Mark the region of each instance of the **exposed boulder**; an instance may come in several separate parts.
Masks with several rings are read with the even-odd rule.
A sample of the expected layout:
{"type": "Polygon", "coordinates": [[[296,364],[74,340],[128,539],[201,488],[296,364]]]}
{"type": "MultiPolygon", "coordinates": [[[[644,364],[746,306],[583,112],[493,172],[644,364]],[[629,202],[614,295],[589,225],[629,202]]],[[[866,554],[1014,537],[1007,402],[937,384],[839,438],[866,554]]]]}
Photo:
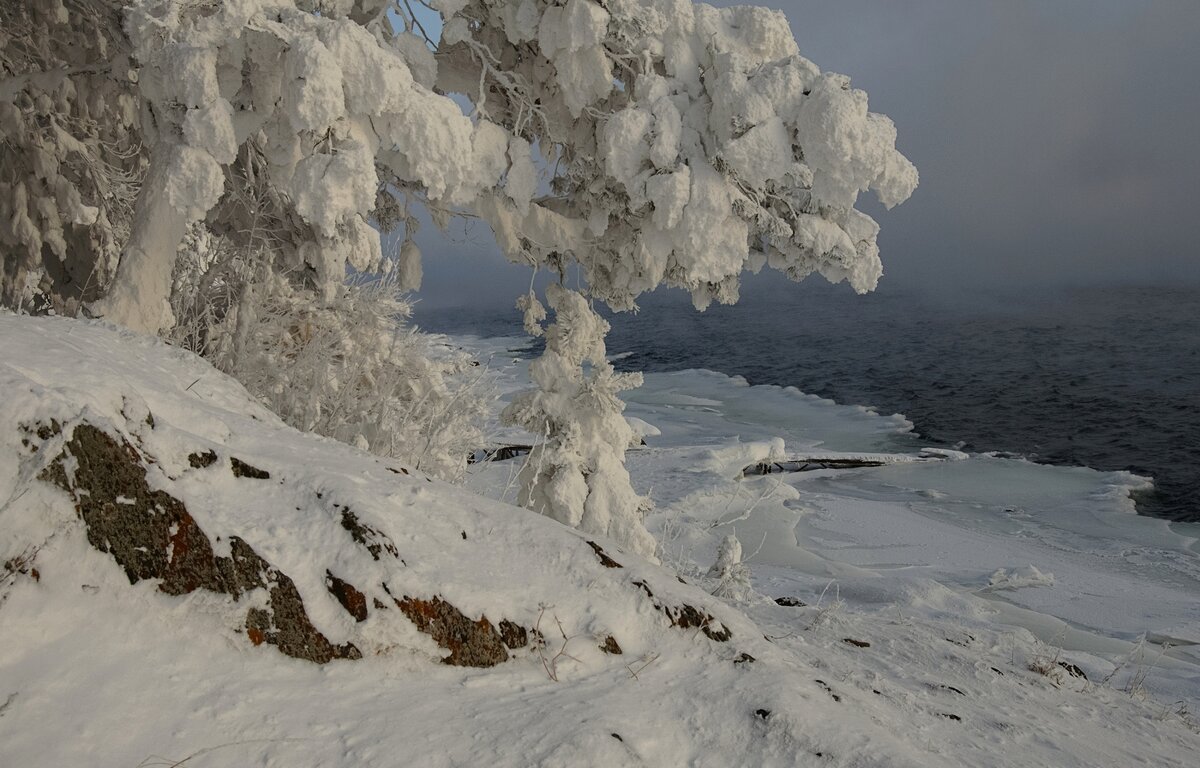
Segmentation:
{"type": "MultiPolygon", "coordinates": [[[[246,634],[254,644],[269,643],[287,655],[320,663],[339,658],[360,659],[360,650],[352,644],[335,645],[314,627],[292,580],[257,554],[243,539],[231,537],[229,557],[215,555],[211,542],[181,501],[165,492],[148,487],[144,459],[130,442],[117,440],[92,424],[80,423],[74,429],[61,452],[39,476],[71,494],[92,546],[113,556],[132,584],[147,579],[158,579],[160,591],[178,596],[202,589],[230,596],[236,601],[251,591],[264,588],[268,596],[267,608],[249,608],[246,618],[246,634]]],[[[47,438],[57,431],[46,429],[47,438]]]]}

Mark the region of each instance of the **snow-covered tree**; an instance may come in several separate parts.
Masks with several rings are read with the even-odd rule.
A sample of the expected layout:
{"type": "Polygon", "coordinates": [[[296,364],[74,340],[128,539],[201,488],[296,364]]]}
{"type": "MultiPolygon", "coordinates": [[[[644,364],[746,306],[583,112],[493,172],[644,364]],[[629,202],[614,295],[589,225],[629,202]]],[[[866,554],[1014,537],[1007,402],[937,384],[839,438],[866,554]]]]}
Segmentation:
{"type": "MultiPolygon", "coordinates": [[[[421,259],[412,240],[414,203],[426,207],[438,222],[461,212],[488,221],[508,258],[536,269],[580,268],[588,295],[618,310],[634,308],[638,295],[664,284],[688,290],[697,307],[737,300],[741,272],[770,266],[797,280],[815,272],[863,291],[873,289],[881,273],[874,221],[854,208],[859,192],[873,190],[886,206],[905,200],[917,183],[916,171],[895,148],[895,126],[867,110],[867,95],[801,57],[783,14],[759,7],[718,9],[684,0],[431,0],[428,7],[405,0],[33,0],[0,4],[0,243],[4,257],[0,290],[7,305],[71,308],[87,302],[92,314],[153,334],[208,316],[211,328],[193,328],[208,349],[235,326],[229,313],[245,302],[275,299],[328,305],[339,297],[348,270],[366,274],[389,269],[381,255],[380,231],[404,226],[399,285],[417,287],[421,259]],[[235,296],[225,268],[199,274],[197,251],[180,245],[199,228],[246,264],[235,296]],[[420,14],[438,12],[443,24],[439,39],[430,39],[420,14]],[[197,287],[180,304],[181,279],[197,287]],[[182,305],[204,312],[177,316],[182,305]]],[[[563,308],[575,302],[561,291],[550,302],[563,308]]]]}
{"type": "MultiPolygon", "coordinates": [[[[552,284],[546,295],[557,319],[544,330],[546,343],[544,353],[530,364],[530,376],[537,388],[519,394],[502,414],[503,419],[544,438],[534,447],[520,474],[522,504],[590,534],[610,537],[636,553],[653,559],[656,543],[641,522],[644,500],[635,493],[624,465],[625,448],[633,442],[633,431],[621,414],[624,408],[616,393],[641,385],[642,376],[635,373],[616,373],[606,357],[604,339],[610,325],[594,311],[580,293],[552,284]]],[[[532,295],[521,301],[526,313],[526,327],[541,336],[540,320],[546,312],[532,295]]]]}
{"type": "Polygon", "coordinates": [[[45,159],[83,153],[70,121],[98,134],[89,153],[106,162],[128,153],[114,137],[124,131],[149,157],[116,274],[96,310],[143,331],[159,331],[173,322],[168,302],[177,247],[193,221],[230,235],[269,227],[278,257],[327,290],[342,281],[347,264],[363,272],[380,266],[379,237],[367,218],[390,197],[410,191],[438,209],[470,210],[489,220],[509,257],[559,269],[571,260],[583,268],[591,295],[627,309],[640,293],[665,283],[691,290],[698,305],[736,299],[739,273],[769,265],[799,279],[814,271],[868,291],[880,276],[875,223],[853,208],[858,193],[872,188],[888,206],[906,199],[916,184],[916,171],[894,148],[895,130],[888,118],[868,113],[866,95],[801,57],[782,13],[756,7],[717,9],[683,0],[437,0],[445,24],[435,56],[417,34],[393,25],[410,14],[388,0],[134,0],[122,13],[114,0],[38,0],[5,6],[4,141],[23,149],[6,168],[6,242],[19,241],[34,267],[46,266],[37,238],[47,236],[52,255],[68,250],[55,242],[64,223],[105,230],[98,213],[112,203],[96,183],[65,185],[44,168],[45,159]],[[450,94],[465,94],[472,106],[468,116],[450,94]],[[539,175],[549,175],[551,191],[539,196],[539,175]]]}

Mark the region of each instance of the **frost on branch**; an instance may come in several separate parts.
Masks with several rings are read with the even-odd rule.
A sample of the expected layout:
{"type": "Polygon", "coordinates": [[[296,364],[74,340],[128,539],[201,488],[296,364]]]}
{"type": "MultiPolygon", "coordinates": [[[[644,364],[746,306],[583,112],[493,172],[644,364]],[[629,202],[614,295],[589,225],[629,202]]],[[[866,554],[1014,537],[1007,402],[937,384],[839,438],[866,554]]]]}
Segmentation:
{"type": "Polygon", "coordinates": [[[851,88],[847,77],[825,73],[800,55],[783,14],[756,6],[721,9],[682,0],[612,0],[602,5],[589,0],[468,1],[448,21],[439,55],[439,86],[471,96],[480,114],[529,141],[536,140],[555,171],[550,195],[528,202],[520,174],[510,173],[505,198],[478,206],[511,260],[556,268],[572,256],[584,272],[590,294],[617,309],[632,308],[638,295],[664,284],[689,290],[697,307],[737,301],[740,273],[768,265],[798,280],[814,272],[863,292],[873,289],[881,274],[875,222],[854,208],[859,193],[872,189],[888,207],[907,199],[917,184],[916,170],[896,149],[892,121],[868,111],[866,94],[851,88]]]}
{"type": "Polygon", "coordinates": [[[78,0],[67,9],[60,1],[0,2],[0,304],[23,311],[54,311],[73,315],[81,304],[100,297],[111,279],[128,232],[144,151],[137,137],[138,103],[117,2],[78,0]]]}
{"type": "Polygon", "coordinates": [[[736,600],[747,600],[752,593],[749,568],[742,560],[742,547],[736,535],[730,534],[721,542],[716,560],[707,573],[708,578],[718,579],[718,583],[713,594],[719,597],[736,600]]]}
{"type": "MultiPolygon", "coordinates": [[[[537,388],[519,394],[501,416],[507,423],[517,425],[543,437],[543,442],[534,448],[521,472],[521,504],[586,533],[608,537],[630,551],[653,559],[656,542],[641,523],[645,501],[633,491],[624,463],[625,447],[632,443],[632,430],[622,415],[624,408],[616,393],[640,385],[641,374],[616,373],[606,358],[604,339],[609,324],[595,313],[581,294],[552,284],[546,293],[556,321],[545,329],[546,347],[542,356],[530,364],[530,375],[537,388]]],[[[527,317],[537,317],[535,306],[526,302],[527,317]]]]}
{"type": "Polygon", "coordinates": [[[448,349],[406,325],[411,306],[399,296],[393,278],[375,282],[357,281],[341,286],[328,297],[313,296],[277,276],[259,279],[262,264],[246,258],[245,252],[209,235],[203,228],[192,228],[183,245],[189,256],[175,275],[172,302],[178,322],[170,337],[175,343],[205,356],[219,369],[236,377],[250,392],[292,426],[335,438],[451,481],[462,476],[467,456],[483,441],[479,426],[484,403],[476,370],[465,354],[448,349]]]}
{"type": "Polygon", "coordinates": [[[74,0],[70,14],[59,0],[4,4],[0,53],[8,73],[0,84],[0,134],[6,146],[0,201],[0,241],[5,245],[4,303],[26,305],[34,294],[95,302],[94,312],[144,331],[166,331],[174,321],[167,304],[177,247],[195,222],[245,246],[269,242],[269,269],[328,298],[349,266],[364,272],[381,267],[378,239],[366,231],[379,199],[397,194],[427,203],[440,215],[472,211],[489,221],[509,258],[538,267],[581,266],[591,295],[618,309],[632,308],[639,294],[664,284],[689,290],[697,306],[737,300],[741,271],[770,266],[798,280],[815,271],[865,292],[880,276],[876,223],[853,208],[860,193],[872,189],[886,206],[905,200],[917,183],[915,169],[896,149],[893,123],[868,111],[866,95],[800,56],[782,13],[755,7],[719,9],[683,0],[452,0],[436,3],[445,28],[433,54],[408,6],[382,0],[242,0],[214,4],[174,0],[74,0]]]}

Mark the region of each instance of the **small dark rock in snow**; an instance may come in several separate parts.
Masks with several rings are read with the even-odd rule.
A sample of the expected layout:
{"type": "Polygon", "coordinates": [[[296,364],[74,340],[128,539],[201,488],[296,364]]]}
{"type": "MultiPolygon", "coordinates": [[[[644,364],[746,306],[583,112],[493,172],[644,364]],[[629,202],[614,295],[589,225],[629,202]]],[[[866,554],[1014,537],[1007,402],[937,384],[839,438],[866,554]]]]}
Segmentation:
{"type": "Polygon", "coordinates": [[[807,604],[797,598],[789,596],[786,596],[775,599],[775,603],[784,607],[805,607],[807,604]]]}
{"type": "Polygon", "coordinates": [[[862,641],[851,638],[844,638],[842,641],[853,646],[861,648],[866,648],[870,647],[870,643],[866,641],[862,641]]]}
{"type": "Polygon", "coordinates": [[[504,619],[499,622],[499,630],[502,641],[507,648],[514,649],[525,647],[528,643],[528,633],[525,628],[511,621],[504,619]]]}
{"type": "Polygon", "coordinates": [[[731,631],[722,625],[710,614],[703,612],[688,604],[683,604],[676,609],[659,607],[670,618],[673,625],[685,629],[698,627],[711,639],[718,642],[726,642],[732,635],[731,631]]]}
{"type": "Polygon", "coordinates": [[[608,555],[600,545],[592,541],[587,541],[587,543],[594,551],[598,557],[602,565],[607,568],[622,568],[623,566],[608,555]]]}
{"type": "Polygon", "coordinates": [[[188,456],[188,461],[191,467],[197,469],[206,468],[214,464],[218,458],[214,450],[209,450],[205,452],[194,452],[188,456]]]}
{"type": "Polygon", "coordinates": [[[267,471],[259,469],[235,457],[231,457],[231,465],[234,476],[239,478],[260,479],[269,479],[271,474],[267,471]]]}
{"type": "Polygon", "coordinates": [[[833,692],[832,688],[823,680],[817,679],[814,681],[819,685],[832,697],[835,702],[841,702],[841,696],[833,692]]]}
{"type": "Polygon", "coordinates": [[[388,536],[375,528],[360,522],[357,516],[347,507],[342,507],[341,524],[342,528],[350,533],[354,541],[367,549],[376,561],[380,560],[381,555],[385,551],[399,560],[398,550],[388,536]]]}
{"type": "Polygon", "coordinates": [[[711,615],[687,604],[682,604],[676,607],[663,604],[656,599],[652,590],[644,580],[634,580],[632,584],[643,590],[653,602],[656,609],[667,617],[673,626],[683,629],[698,628],[709,638],[717,642],[726,642],[732,637],[732,632],[711,615]]]}
{"type": "Polygon", "coordinates": [[[613,635],[608,635],[599,647],[604,652],[613,655],[622,655],[623,651],[613,635]]]}

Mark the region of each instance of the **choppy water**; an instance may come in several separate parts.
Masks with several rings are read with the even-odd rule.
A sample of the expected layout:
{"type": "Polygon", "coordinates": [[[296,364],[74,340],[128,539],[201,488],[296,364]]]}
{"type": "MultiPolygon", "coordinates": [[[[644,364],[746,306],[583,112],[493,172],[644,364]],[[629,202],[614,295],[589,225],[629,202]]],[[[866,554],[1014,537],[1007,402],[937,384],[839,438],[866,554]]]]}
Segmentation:
{"type": "MultiPolygon", "coordinates": [[[[1095,288],[947,302],[893,290],[862,297],[823,285],[779,286],[768,283],[736,307],[716,307],[699,314],[676,294],[648,297],[637,316],[615,315],[609,343],[610,352],[630,351],[617,365],[628,370],[663,371],[702,367],[744,376],[752,383],[788,385],[844,403],[856,403],[906,415],[924,438],[971,451],[1007,451],[1047,463],[1130,471],[1155,478],[1156,490],[1137,500],[1142,514],[1200,522],[1200,289],[1095,288]]],[[[417,313],[417,322],[428,330],[491,335],[521,332],[517,313],[442,310],[417,313]]]]}

